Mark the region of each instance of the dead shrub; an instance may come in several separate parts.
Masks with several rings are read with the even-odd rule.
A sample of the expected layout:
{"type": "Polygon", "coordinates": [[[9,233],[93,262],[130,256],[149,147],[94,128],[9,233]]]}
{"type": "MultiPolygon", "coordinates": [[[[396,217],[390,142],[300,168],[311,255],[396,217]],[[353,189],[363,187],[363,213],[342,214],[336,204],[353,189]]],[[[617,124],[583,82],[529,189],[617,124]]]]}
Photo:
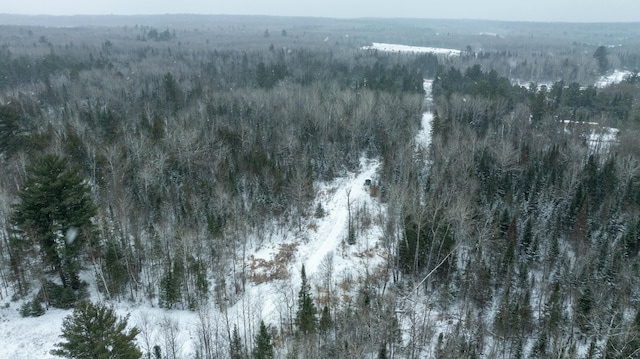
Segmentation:
{"type": "Polygon", "coordinates": [[[289,278],[290,274],[287,269],[287,266],[297,251],[298,243],[284,243],[279,245],[279,249],[272,260],[266,260],[262,258],[255,258],[253,255],[249,257],[250,265],[250,271],[249,280],[256,284],[259,284],[279,279],[285,279],[289,278]]]}

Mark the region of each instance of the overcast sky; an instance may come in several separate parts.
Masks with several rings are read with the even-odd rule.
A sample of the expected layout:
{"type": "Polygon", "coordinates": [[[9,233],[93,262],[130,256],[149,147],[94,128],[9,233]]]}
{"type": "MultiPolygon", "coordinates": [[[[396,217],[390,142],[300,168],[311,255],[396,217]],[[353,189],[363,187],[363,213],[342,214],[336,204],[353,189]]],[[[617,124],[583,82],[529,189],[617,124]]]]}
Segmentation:
{"type": "Polygon", "coordinates": [[[388,0],[384,1],[366,0],[318,0],[314,1],[302,0],[1,0],[0,13],[23,14],[75,15],[80,14],[119,14],[123,15],[144,14],[234,14],[261,15],[304,16],[349,18],[372,17],[474,19],[529,21],[604,22],[640,22],[640,0],[436,0],[388,0]]]}

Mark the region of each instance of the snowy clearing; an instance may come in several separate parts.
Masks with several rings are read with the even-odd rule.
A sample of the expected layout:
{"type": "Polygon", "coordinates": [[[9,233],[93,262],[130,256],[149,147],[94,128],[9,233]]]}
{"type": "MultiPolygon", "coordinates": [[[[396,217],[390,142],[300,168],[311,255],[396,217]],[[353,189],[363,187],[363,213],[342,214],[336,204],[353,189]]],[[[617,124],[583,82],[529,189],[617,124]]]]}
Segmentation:
{"type": "Polygon", "coordinates": [[[375,50],[389,52],[400,52],[423,53],[430,53],[438,55],[455,56],[460,56],[461,52],[460,50],[432,47],[423,47],[404,45],[397,44],[379,43],[372,43],[372,46],[363,47],[363,49],[368,50],[375,50]]]}
{"type": "Polygon", "coordinates": [[[616,69],[613,73],[602,76],[596,81],[595,86],[597,88],[603,88],[612,84],[616,84],[621,82],[628,76],[632,75],[632,72],[625,70],[620,70],[616,69]]]}

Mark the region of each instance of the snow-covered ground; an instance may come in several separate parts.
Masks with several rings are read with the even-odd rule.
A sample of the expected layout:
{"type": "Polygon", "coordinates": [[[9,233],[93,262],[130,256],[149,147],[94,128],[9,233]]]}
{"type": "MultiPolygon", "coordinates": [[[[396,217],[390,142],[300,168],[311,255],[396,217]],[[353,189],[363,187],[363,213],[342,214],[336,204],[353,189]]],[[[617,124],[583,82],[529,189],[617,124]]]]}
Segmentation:
{"type": "Polygon", "coordinates": [[[461,54],[460,50],[432,47],[423,47],[404,45],[397,44],[379,43],[372,43],[372,46],[369,46],[362,48],[368,50],[370,49],[388,52],[401,52],[424,53],[432,53],[438,55],[454,56],[458,56],[461,54]]]}
{"type": "Polygon", "coordinates": [[[365,180],[375,178],[380,164],[375,160],[369,160],[362,158],[360,165],[360,171],[327,183],[317,183],[317,197],[314,204],[320,203],[325,211],[325,216],[321,218],[311,216],[303,221],[301,232],[294,229],[283,236],[264,245],[248,256],[248,260],[259,265],[253,267],[266,274],[273,273],[274,265],[281,266],[283,263],[281,254],[284,247],[292,251],[287,255],[288,261],[280,271],[285,270],[285,278],[255,284],[248,291],[248,298],[259,298],[261,318],[272,324],[278,324],[278,318],[284,315],[282,306],[286,300],[282,287],[292,287],[297,296],[300,284],[300,271],[303,264],[312,286],[321,284],[323,275],[327,270],[323,262],[331,261],[334,282],[339,282],[345,278],[357,279],[376,270],[383,263],[382,258],[386,256],[378,241],[382,235],[380,215],[387,210],[378,200],[370,195],[370,187],[365,185],[365,180]],[[356,212],[366,209],[370,226],[366,228],[354,223],[360,229],[356,234],[356,242],[353,246],[346,244],[348,229],[348,202],[355,222],[364,218],[356,218],[356,212]]]}
{"type": "Polygon", "coordinates": [[[425,80],[423,83],[423,87],[425,91],[425,107],[427,111],[423,113],[421,120],[421,129],[416,135],[416,150],[427,150],[431,141],[431,126],[433,119],[433,114],[430,110],[432,102],[432,88],[433,80],[425,80]]]}
{"type": "Polygon", "coordinates": [[[63,318],[71,312],[69,311],[54,309],[48,310],[44,316],[33,318],[22,318],[19,313],[15,303],[10,303],[13,305],[0,310],[0,358],[24,359],[37,358],[54,358],[48,353],[59,340],[63,318]]]}
{"type": "MultiPolygon", "coordinates": [[[[296,224],[272,237],[265,243],[256,244],[248,250],[244,263],[249,270],[245,293],[223,313],[212,305],[204,309],[208,319],[214,327],[222,328],[228,325],[253,330],[261,318],[271,324],[278,325],[296,301],[300,283],[300,269],[304,263],[312,289],[323,282],[322,276],[326,271],[330,257],[335,294],[348,297],[351,293],[337,285],[342,281],[349,280],[356,282],[367,273],[375,273],[384,262],[386,254],[378,239],[382,238],[381,217],[387,211],[377,198],[370,195],[370,187],[365,185],[365,180],[372,179],[375,186],[376,173],[380,165],[379,161],[362,158],[359,171],[327,183],[316,183],[317,197],[307,217],[302,220],[301,231],[296,224]],[[356,229],[356,244],[347,245],[349,202],[356,229]],[[319,201],[326,212],[323,218],[313,217],[313,210],[319,201]],[[285,274],[266,280],[275,270],[279,270],[285,274]]],[[[4,300],[0,313],[0,358],[54,358],[49,353],[60,340],[62,321],[72,311],[54,309],[48,310],[43,316],[35,318],[22,318],[18,312],[20,304],[4,300]]],[[[193,357],[200,329],[204,323],[198,313],[184,310],[166,310],[139,303],[120,302],[112,304],[120,315],[130,314],[129,324],[135,325],[147,335],[148,342],[141,333],[137,338],[140,348],[146,351],[146,342],[162,345],[167,341],[166,330],[173,328],[181,357],[193,357]]],[[[91,297],[94,302],[101,299],[93,287],[91,297]]],[[[86,277],[91,279],[91,273],[85,273],[86,277]]],[[[269,226],[281,226],[274,223],[269,226]]]]}
{"type": "Polygon", "coordinates": [[[624,70],[620,70],[616,69],[613,73],[602,76],[596,81],[595,86],[597,88],[603,88],[612,84],[619,83],[623,81],[626,77],[632,75],[631,71],[624,70]]]}
{"type": "Polygon", "coordinates": [[[606,152],[611,144],[616,142],[620,131],[619,129],[610,127],[602,126],[597,122],[574,122],[567,120],[563,121],[565,127],[564,131],[569,134],[573,132],[573,127],[581,127],[583,131],[586,131],[585,139],[591,153],[599,152],[598,153],[606,152]]]}

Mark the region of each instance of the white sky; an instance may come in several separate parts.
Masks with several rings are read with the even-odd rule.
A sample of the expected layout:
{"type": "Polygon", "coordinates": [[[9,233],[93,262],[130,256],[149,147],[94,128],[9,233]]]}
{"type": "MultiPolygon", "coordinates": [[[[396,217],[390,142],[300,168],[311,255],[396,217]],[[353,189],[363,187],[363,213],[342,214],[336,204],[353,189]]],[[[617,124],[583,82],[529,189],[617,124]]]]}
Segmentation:
{"type": "Polygon", "coordinates": [[[296,0],[94,0],[2,0],[0,4],[0,13],[34,15],[38,14],[61,15],[96,14],[119,14],[123,15],[144,14],[231,14],[330,17],[345,18],[374,17],[474,19],[530,21],[605,22],[640,22],[640,0],[634,0],[388,0],[384,1],[366,0],[318,0],[314,1],[296,0]]]}

